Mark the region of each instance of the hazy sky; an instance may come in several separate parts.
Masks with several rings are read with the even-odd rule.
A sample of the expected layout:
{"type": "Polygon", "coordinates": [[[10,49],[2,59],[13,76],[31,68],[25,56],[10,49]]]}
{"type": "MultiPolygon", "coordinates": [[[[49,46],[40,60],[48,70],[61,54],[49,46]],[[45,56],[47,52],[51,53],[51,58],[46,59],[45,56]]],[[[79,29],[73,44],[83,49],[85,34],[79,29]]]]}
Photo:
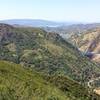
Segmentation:
{"type": "Polygon", "coordinates": [[[88,22],[100,22],[100,0],[0,0],[0,19],[22,19],[26,18],[37,19],[42,19],[58,21],[69,21],[88,22]]]}

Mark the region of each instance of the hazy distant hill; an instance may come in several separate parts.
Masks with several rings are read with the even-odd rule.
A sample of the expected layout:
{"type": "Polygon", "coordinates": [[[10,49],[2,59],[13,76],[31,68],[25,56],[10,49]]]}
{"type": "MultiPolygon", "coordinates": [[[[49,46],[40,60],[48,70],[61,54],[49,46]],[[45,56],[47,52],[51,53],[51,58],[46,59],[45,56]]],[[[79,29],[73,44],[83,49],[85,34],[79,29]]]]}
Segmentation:
{"type": "Polygon", "coordinates": [[[19,26],[17,25],[26,26],[39,27],[56,27],[66,25],[72,24],[73,23],[69,23],[57,22],[44,20],[34,19],[13,19],[9,20],[1,20],[0,23],[4,23],[12,25],[16,25],[19,26]]]}
{"type": "Polygon", "coordinates": [[[84,24],[80,24],[76,23],[77,24],[66,25],[68,26],[53,27],[46,27],[44,28],[46,31],[59,33],[62,37],[66,39],[70,38],[70,36],[75,34],[79,35],[87,31],[88,30],[93,29],[99,27],[100,27],[100,23],[84,24]]]}

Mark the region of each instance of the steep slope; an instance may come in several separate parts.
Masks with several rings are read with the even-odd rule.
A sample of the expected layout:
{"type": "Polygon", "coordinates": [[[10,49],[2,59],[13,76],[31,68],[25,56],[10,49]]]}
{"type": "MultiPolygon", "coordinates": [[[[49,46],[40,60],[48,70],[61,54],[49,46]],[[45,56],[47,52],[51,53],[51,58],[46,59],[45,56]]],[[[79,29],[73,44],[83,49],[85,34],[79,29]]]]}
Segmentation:
{"type": "Polygon", "coordinates": [[[99,62],[100,62],[100,28],[96,28],[96,29],[89,30],[85,33],[81,35],[76,37],[75,35],[71,37],[73,38],[71,38],[72,40],[78,47],[81,51],[90,53],[91,56],[92,54],[92,60],[99,62]]]}
{"type": "Polygon", "coordinates": [[[0,24],[0,41],[3,41],[1,40],[5,38],[6,40],[11,34],[10,30],[14,28],[13,27],[9,25],[5,24],[0,24]]]}
{"type": "MultiPolygon", "coordinates": [[[[79,81],[79,82],[83,82],[83,77],[84,75],[84,80],[88,80],[92,77],[95,77],[100,75],[100,72],[99,65],[95,65],[97,64],[91,62],[88,58],[83,56],[78,50],[69,43],[67,42],[57,34],[55,33],[49,33],[41,29],[37,28],[13,28],[9,30],[6,33],[11,35],[9,37],[8,35],[6,39],[4,34],[3,36],[5,37],[1,40],[0,45],[0,59],[5,60],[11,61],[17,63],[19,63],[26,66],[31,67],[34,69],[47,75],[67,75],[72,78],[79,81]]],[[[3,35],[3,32],[2,33],[3,35]]]]}
{"type": "Polygon", "coordinates": [[[63,84],[60,77],[55,79],[53,77],[49,79],[49,81],[52,80],[50,83],[45,80],[44,80],[43,76],[36,72],[36,71],[23,68],[23,67],[17,64],[12,63],[3,61],[0,61],[0,100],[91,100],[88,98],[90,98],[88,93],[86,89],[79,85],[78,83],[71,80],[66,77],[63,84]],[[53,81],[55,80],[59,81],[58,86],[52,84],[52,82],[57,83],[53,81]],[[62,91],[65,89],[66,89],[66,91],[62,91]]]}

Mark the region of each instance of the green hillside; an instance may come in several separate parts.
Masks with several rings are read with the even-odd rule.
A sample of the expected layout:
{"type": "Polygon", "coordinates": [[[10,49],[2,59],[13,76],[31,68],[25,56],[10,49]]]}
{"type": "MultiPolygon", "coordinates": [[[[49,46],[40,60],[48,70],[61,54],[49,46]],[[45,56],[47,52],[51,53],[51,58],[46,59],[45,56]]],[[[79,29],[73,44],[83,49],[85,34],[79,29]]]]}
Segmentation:
{"type": "Polygon", "coordinates": [[[17,28],[7,25],[3,24],[3,25],[1,24],[0,30],[1,28],[0,37],[1,35],[0,46],[0,59],[5,60],[11,61],[22,65],[25,66],[30,67],[44,74],[49,75],[61,75],[66,76],[66,75],[76,80],[78,80],[78,82],[82,81],[83,84],[83,80],[87,80],[92,77],[95,77],[100,75],[100,72],[99,65],[95,65],[97,64],[91,62],[88,58],[84,57],[76,48],[69,43],[67,42],[57,34],[55,33],[49,33],[39,28],[17,28]]]}
{"type": "Polygon", "coordinates": [[[0,61],[0,100],[91,100],[88,98],[90,98],[88,93],[86,89],[81,86],[76,82],[67,78],[66,76],[66,78],[54,77],[48,77],[49,82],[45,81],[48,79],[44,79],[44,77],[37,72],[31,69],[28,69],[24,68],[21,66],[20,65],[9,62],[4,61],[0,61]],[[56,80],[57,82],[57,83],[55,82],[56,80]],[[64,79],[63,81],[61,80],[64,79]]]}
{"type": "Polygon", "coordinates": [[[0,100],[91,100],[91,97],[93,97],[93,93],[89,92],[87,86],[87,82],[92,78],[100,76],[100,68],[97,64],[92,62],[86,57],[79,52],[77,48],[76,48],[57,34],[53,33],[47,32],[40,28],[31,28],[29,27],[25,28],[19,27],[19,28],[4,24],[0,24],[0,77],[0,100]],[[5,61],[10,61],[8,62],[5,61]]]}

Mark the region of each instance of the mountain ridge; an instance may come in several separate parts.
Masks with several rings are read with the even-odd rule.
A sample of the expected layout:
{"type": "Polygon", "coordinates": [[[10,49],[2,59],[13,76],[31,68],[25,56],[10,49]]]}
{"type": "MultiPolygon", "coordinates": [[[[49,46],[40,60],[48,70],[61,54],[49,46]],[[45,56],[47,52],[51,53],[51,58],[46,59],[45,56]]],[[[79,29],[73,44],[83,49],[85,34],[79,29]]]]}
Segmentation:
{"type": "Polygon", "coordinates": [[[65,22],[67,23],[63,22],[51,21],[47,20],[37,19],[10,19],[6,20],[0,20],[0,23],[3,23],[12,25],[19,26],[19,25],[22,26],[29,27],[27,26],[34,27],[56,27],[65,25],[66,26],[71,24],[73,23],[67,22],[69,23],[65,22]]]}

